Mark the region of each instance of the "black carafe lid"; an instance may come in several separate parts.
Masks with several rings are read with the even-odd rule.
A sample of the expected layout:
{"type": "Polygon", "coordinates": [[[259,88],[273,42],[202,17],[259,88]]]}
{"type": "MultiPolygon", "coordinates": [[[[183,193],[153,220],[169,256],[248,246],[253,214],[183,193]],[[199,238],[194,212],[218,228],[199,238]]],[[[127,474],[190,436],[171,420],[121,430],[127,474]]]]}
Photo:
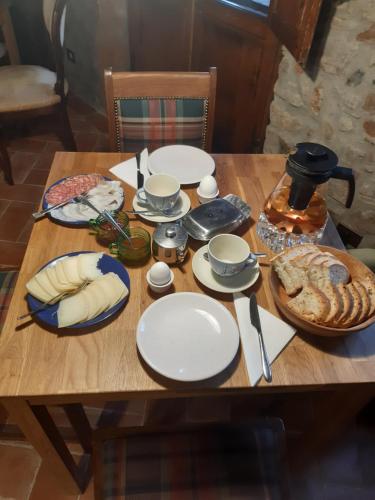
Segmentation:
{"type": "Polygon", "coordinates": [[[354,196],[354,177],[351,169],[337,166],[338,158],[336,154],[328,148],[319,144],[306,142],[297,144],[297,148],[295,152],[289,155],[286,166],[286,170],[292,179],[291,188],[288,203],[290,207],[299,210],[305,209],[308,205],[316,189],[317,185],[324,183],[333,177],[349,181],[349,194],[346,206],[350,206],[354,196]]]}

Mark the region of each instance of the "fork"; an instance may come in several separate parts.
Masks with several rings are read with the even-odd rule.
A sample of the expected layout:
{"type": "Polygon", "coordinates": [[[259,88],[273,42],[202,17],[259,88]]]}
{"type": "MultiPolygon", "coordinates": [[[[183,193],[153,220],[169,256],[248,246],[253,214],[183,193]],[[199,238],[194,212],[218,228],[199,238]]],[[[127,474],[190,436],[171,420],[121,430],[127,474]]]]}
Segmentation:
{"type": "MultiPolygon", "coordinates": [[[[32,216],[35,220],[38,220],[48,213],[65,205],[73,201],[77,198],[77,195],[74,196],[60,203],[54,205],[38,212],[33,213],[32,216]]],[[[85,197],[87,194],[87,192],[82,192],[79,196],[85,197]]]]}
{"type": "Polygon", "coordinates": [[[76,294],[85,288],[90,282],[89,280],[85,280],[84,282],[75,289],[70,291],[63,292],[54,298],[44,304],[38,308],[25,314],[18,317],[17,320],[21,320],[33,315],[44,310],[53,305],[54,305],[59,302],[63,299],[69,296],[72,296],[76,294]]]}

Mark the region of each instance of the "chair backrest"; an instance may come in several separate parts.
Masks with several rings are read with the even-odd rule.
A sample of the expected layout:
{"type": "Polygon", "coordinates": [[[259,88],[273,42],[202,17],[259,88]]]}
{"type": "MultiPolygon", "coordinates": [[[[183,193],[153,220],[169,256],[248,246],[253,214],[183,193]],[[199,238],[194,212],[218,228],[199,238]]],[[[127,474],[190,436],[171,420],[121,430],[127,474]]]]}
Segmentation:
{"type": "Polygon", "coordinates": [[[105,80],[106,102],[111,151],[119,151],[136,152],[147,146],[150,151],[164,145],[181,143],[195,146],[210,151],[212,144],[216,90],[216,68],[210,68],[209,72],[122,72],[114,73],[109,69],[105,71],[105,80]]]}
{"type": "Polygon", "coordinates": [[[56,68],[57,80],[55,90],[63,99],[65,97],[64,88],[64,53],[63,49],[65,29],[66,13],[66,8],[67,0],[43,0],[43,14],[45,25],[50,37],[54,52],[56,68]]]}

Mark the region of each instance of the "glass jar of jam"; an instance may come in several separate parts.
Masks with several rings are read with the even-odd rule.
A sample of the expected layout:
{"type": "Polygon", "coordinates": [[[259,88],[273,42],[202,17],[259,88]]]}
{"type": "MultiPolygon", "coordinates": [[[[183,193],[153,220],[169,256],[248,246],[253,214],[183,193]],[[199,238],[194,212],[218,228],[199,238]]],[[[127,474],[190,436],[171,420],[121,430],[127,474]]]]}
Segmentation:
{"type": "Polygon", "coordinates": [[[121,236],[118,237],[116,242],[110,243],[109,248],[111,253],[117,256],[120,260],[129,265],[137,265],[145,263],[150,258],[151,252],[151,238],[149,233],[144,229],[140,227],[135,227],[133,228],[128,228],[127,233],[130,237],[130,240],[126,239],[121,236]]]}
{"type": "MultiPolygon", "coordinates": [[[[119,236],[119,232],[100,214],[96,219],[92,219],[88,222],[91,228],[95,233],[96,237],[98,243],[102,245],[107,246],[111,243],[116,242],[119,236]]],[[[121,211],[110,211],[112,216],[121,227],[122,229],[126,230],[128,229],[129,219],[126,213],[121,211]]]]}

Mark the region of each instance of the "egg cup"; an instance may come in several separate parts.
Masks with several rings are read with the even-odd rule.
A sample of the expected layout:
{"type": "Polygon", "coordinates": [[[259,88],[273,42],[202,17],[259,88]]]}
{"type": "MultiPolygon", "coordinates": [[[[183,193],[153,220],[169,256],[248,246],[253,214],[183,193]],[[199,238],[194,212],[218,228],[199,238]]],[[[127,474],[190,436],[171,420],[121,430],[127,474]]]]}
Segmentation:
{"type": "Polygon", "coordinates": [[[147,272],[146,277],[147,282],[151,290],[156,293],[162,293],[168,290],[171,286],[174,280],[174,274],[172,270],[170,270],[171,276],[170,280],[166,283],[162,285],[157,285],[150,281],[150,271],[147,272]]]}
{"type": "Polygon", "coordinates": [[[207,203],[215,199],[219,194],[219,190],[213,195],[209,195],[209,196],[201,194],[198,186],[197,191],[197,193],[200,203],[203,204],[207,203]]]}

